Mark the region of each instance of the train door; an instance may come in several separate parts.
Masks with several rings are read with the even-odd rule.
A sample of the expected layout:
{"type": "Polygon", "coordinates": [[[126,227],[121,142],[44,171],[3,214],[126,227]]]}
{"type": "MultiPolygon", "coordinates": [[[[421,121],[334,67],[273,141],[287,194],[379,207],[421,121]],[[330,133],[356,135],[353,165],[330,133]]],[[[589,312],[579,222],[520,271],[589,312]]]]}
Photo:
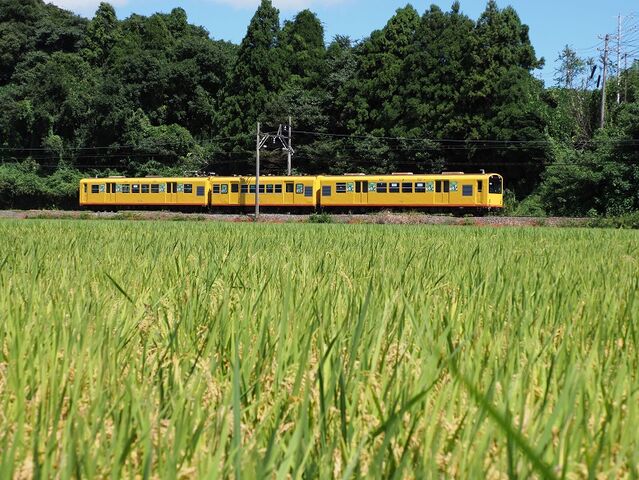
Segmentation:
{"type": "Polygon", "coordinates": [[[435,180],[435,204],[445,206],[450,203],[450,194],[449,196],[450,188],[450,180],[435,180]]]}
{"type": "Polygon", "coordinates": [[[80,185],[80,204],[83,205],[88,203],[88,198],[89,184],[84,181],[82,181],[80,185]]]}
{"type": "Polygon", "coordinates": [[[105,203],[110,204],[115,204],[117,203],[116,196],[116,183],[114,182],[107,182],[106,184],[105,191],[106,189],[105,198],[105,203]]]}
{"type": "Polygon", "coordinates": [[[177,189],[177,182],[167,182],[166,185],[166,203],[169,204],[177,204],[178,200],[177,189]]]}
{"type": "Polygon", "coordinates": [[[282,204],[287,206],[294,205],[295,201],[295,186],[293,181],[286,180],[284,186],[282,204]]]}
{"type": "Polygon", "coordinates": [[[354,199],[353,204],[356,205],[368,205],[368,181],[364,180],[365,181],[355,181],[355,185],[354,187],[355,191],[353,199],[354,199]]]}

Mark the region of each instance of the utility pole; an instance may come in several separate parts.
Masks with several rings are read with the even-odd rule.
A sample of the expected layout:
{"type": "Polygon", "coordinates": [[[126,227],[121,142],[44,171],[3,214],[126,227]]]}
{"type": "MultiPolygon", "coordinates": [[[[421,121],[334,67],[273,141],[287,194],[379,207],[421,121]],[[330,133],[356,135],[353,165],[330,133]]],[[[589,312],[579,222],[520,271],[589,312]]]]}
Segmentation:
{"type": "Polygon", "coordinates": [[[621,14],[618,14],[617,37],[617,92],[616,101],[618,105],[620,103],[621,93],[621,42],[622,38],[621,27],[621,14]]]}
{"type": "Polygon", "coordinates": [[[601,103],[600,114],[600,128],[603,128],[605,124],[605,110],[606,80],[607,72],[608,54],[608,50],[609,36],[607,33],[605,36],[604,54],[603,58],[602,91],[601,103]]]}
{"type": "Polygon", "coordinates": [[[260,123],[258,120],[257,124],[256,147],[256,172],[255,195],[255,221],[257,221],[259,216],[259,184],[260,162],[260,150],[262,145],[260,135],[260,123]]]}
{"type": "Polygon", "coordinates": [[[287,172],[288,176],[291,176],[292,168],[292,133],[291,124],[292,122],[291,117],[289,114],[288,121],[288,145],[287,152],[288,156],[287,167],[287,172]]]}

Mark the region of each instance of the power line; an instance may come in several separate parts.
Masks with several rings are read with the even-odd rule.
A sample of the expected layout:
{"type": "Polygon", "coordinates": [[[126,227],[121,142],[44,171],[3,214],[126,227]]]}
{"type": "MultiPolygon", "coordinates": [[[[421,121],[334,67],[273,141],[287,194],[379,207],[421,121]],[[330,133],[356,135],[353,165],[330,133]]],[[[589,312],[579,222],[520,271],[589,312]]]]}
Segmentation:
{"type": "MultiPolygon", "coordinates": [[[[111,145],[78,147],[64,147],[63,150],[68,151],[100,150],[131,148],[137,148],[141,149],[148,148],[143,145],[135,144],[115,144],[111,145]]],[[[239,135],[223,137],[210,137],[202,140],[205,141],[230,140],[236,140],[243,137],[247,139],[250,138],[248,134],[239,134],[239,135]]],[[[51,147],[22,147],[18,150],[39,151],[51,151],[51,147]]],[[[178,142],[153,142],[153,147],[164,146],[178,146],[178,142]]],[[[9,150],[18,149],[15,147],[10,147],[0,146],[0,150],[9,150]]]]}

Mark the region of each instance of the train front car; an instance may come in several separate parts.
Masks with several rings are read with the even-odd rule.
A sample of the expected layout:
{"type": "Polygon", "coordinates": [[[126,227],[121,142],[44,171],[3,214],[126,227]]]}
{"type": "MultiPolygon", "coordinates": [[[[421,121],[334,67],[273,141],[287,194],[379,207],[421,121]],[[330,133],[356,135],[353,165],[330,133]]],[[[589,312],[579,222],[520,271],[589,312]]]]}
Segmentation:
{"type": "MultiPolygon", "coordinates": [[[[315,208],[318,189],[317,177],[309,176],[260,176],[259,193],[259,199],[260,207],[267,211],[311,211],[315,208]]],[[[210,206],[215,210],[228,211],[236,210],[247,211],[255,208],[255,199],[256,181],[255,177],[235,176],[237,177],[208,177],[212,189],[210,206]]]]}
{"type": "Polygon", "coordinates": [[[486,208],[491,209],[500,209],[504,207],[503,194],[503,176],[496,174],[488,174],[488,193],[486,201],[486,208]]]}
{"type": "Polygon", "coordinates": [[[164,208],[184,210],[196,210],[208,208],[210,186],[207,178],[169,177],[153,177],[137,178],[109,177],[106,178],[81,179],[79,196],[81,207],[100,209],[110,208],[114,209],[145,208],[164,208]]]}
{"type": "Polygon", "coordinates": [[[439,174],[416,175],[411,173],[398,173],[390,175],[374,175],[346,174],[342,176],[319,176],[319,207],[326,210],[342,210],[363,211],[387,208],[394,209],[422,209],[436,212],[469,213],[479,214],[486,211],[503,207],[503,181],[501,176],[496,174],[465,174],[458,171],[439,174]]]}

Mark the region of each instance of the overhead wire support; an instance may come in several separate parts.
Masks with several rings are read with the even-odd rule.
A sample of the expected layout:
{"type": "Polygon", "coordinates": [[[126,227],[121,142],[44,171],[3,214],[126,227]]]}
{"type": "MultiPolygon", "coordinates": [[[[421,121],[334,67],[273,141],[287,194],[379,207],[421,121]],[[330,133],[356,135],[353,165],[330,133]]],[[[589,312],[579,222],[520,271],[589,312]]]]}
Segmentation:
{"type": "Polygon", "coordinates": [[[282,144],[283,150],[287,152],[288,156],[287,172],[290,177],[291,173],[291,169],[292,155],[295,153],[291,145],[292,141],[291,118],[289,115],[289,120],[288,127],[284,127],[280,124],[276,133],[269,132],[261,133],[261,123],[257,121],[256,148],[256,173],[255,196],[255,218],[256,222],[260,213],[259,176],[260,178],[260,151],[270,138],[274,143],[278,141],[282,144]],[[287,130],[286,136],[282,131],[287,130]]]}

